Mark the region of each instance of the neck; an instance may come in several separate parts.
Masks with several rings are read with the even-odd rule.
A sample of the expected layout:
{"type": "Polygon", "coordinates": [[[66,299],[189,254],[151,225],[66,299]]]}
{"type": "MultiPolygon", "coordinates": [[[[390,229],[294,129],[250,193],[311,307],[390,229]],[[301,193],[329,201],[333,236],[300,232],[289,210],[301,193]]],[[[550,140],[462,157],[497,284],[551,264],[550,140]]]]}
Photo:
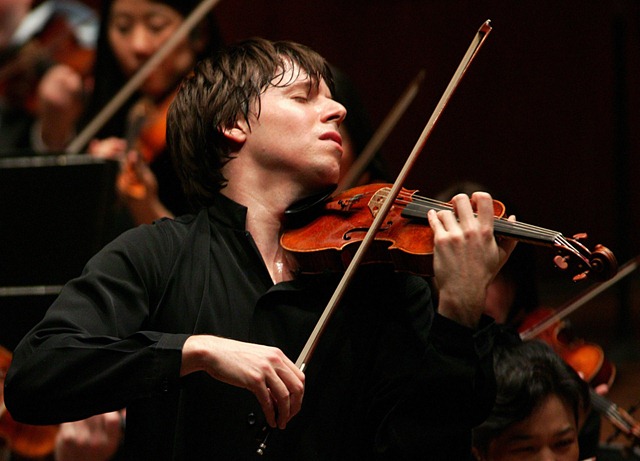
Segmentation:
{"type": "Polygon", "coordinates": [[[241,151],[233,155],[233,159],[223,166],[222,174],[228,181],[227,186],[222,189],[222,193],[231,199],[247,207],[246,227],[253,237],[274,282],[291,279],[293,273],[294,263],[287,259],[287,255],[280,244],[280,237],[284,227],[285,211],[302,198],[309,196],[310,191],[289,172],[283,171],[276,171],[272,168],[266,169],[256,161],[248,152],[241,151]]]}
{"type": "Polygon", "coordinates": [[[222,193],[231,199],[247,207],[246,228],[253,238],[274,283],[289,280],[293,278],[292,266],[285,251],[280,244],[280,237],[283,226],[284,213],[290,201],[279,193],[269,193],[257,188],[243,189],[239,191],[231,186],[231,180],[229,185],[222,189],[222,193]]]}

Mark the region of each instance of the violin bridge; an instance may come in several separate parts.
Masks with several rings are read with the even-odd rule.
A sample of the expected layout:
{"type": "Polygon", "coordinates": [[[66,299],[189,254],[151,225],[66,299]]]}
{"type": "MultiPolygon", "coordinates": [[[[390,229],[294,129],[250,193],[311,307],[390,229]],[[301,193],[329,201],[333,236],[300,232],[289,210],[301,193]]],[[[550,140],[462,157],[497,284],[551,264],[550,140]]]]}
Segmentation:
{"type": "Polygon", "coordinates": [[[385,187],[379,189],[374,193],[369,201],[368,206],[373,217],[375,218],[378,212],[387,198],[390,191],[390,187],[385,187]]]}

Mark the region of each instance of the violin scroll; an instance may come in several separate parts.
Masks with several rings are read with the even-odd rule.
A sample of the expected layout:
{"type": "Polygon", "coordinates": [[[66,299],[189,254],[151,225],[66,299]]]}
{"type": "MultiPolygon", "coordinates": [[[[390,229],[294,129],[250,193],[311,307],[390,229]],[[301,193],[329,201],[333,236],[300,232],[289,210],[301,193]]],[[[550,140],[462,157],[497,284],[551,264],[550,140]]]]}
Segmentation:
{"type": "Polygon", "coordinates": [[[590,274],[600,280],[608,280],[617,274],[618,267],[618,263],[613,253],[607,248],[600,244],[597,244],[594,251],[591,253],[590,262],[591,269],[590,274]]]}
{"type": "Polygon", "coordinates": [[[579,281],[588,278],[598,281],[605,281],[610,279],[615,276],[618,270],[618,264],[615,255],[606,247],[600,244],[596,245],[592,252],[578,240],[586,238],[587,234],[576,234],[573,238],[565,238],[560,235],[555,240],[555,245],[559,253],[554,258],[554,264],[560,269],[564,271],[572,267],[576,273],[573,277],[573,281],[579,281]]]}

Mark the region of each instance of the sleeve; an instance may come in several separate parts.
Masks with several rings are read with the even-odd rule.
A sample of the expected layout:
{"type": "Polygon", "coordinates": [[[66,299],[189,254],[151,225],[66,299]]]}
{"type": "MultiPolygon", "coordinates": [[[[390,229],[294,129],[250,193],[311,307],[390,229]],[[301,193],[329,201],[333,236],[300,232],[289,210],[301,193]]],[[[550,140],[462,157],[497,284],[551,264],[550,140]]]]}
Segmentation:
{"type": "Polygon", "coordinates": [[[16,420],[32,424],[55,424],[66,421],[82,419],[95,414],[121,409],[133,400],[166,392],[178,384],[181,359],[181,351],[187,335],[145,331],[154,306],[159,300],[172,262],[176,244],[167,231],[153,226],[142,226],[126,233],[107,246],[88,262],[81,276],[69,282],[47,312],[43,320],[28,333],[16,348],[5,382],[5,405],[16,420]]]}
{"type": "Polygon", "coordinates": [[[469,329],[435,313],[426,336],[426,325],[421,324],[424,348],[424,354],[419,364],[411,374],[404,391],[378,428],[376,439],[376,451],[380,459],[469,459],[471,446],[471,429],[484,420],[491,410],[495,397],[495,377],[493,371],[493,344],[498,330],[492,319],[484,316],[477,330],[469,329]]]}

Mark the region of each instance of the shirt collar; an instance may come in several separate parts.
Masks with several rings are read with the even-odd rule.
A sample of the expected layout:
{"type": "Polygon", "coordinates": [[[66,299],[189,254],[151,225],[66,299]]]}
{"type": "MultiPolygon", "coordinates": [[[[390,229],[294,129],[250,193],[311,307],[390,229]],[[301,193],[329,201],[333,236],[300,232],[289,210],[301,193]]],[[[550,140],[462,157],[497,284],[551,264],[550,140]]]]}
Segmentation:
{"type": "Polygon", "coordinates": [[[241,205],[220,193],[218,193],[213,196],[212,202],[208,209],[208,212],[211,220],[218,222],[227,227],[242,230],[246,230],[246,225],[247,207],[241,205]]]}

